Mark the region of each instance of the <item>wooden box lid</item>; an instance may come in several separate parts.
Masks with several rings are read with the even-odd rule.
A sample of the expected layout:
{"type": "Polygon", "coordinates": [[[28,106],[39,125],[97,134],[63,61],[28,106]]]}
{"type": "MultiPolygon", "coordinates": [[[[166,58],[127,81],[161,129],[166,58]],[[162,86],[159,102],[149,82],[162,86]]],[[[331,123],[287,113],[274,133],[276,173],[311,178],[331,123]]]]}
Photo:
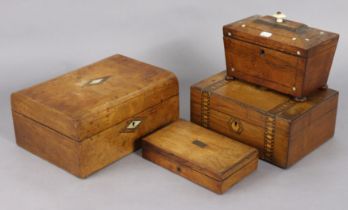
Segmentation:
{"type": "Polygon", "coordinates": [[[336,45],[339,35],[335,33],[313,28],[301,23],[285,19],[281,22],[277,22],[277,18],[270,16],[265,16],[255,15],[224,26],[223,31],[225,37],[230,37],[280,51],[302,57],[308,57],[323,50],[331,46],[336,45]]]}
{"type": "Polygon", "coordinates": [[[115,55],[98,62],[84,67],[56,78],[12,94],[12,108],[14,112],[19,113],[77,141],[80,141],[116,124],[131,117],[136,114],[165,100],[173,96],[178,95],[178,82],[176,76],[172,73],[166,70],[120,55],[115,55]]]}
{"type": "Polygon", "coordinates": [[[258,158],[258,153],[256,149],[243,144],[204,128],[190,122],[179,120],[144,138],[143,139],[144,148],[152,148],[153,150],[157,150],[161,153],[177,162],[186,166],[207,176],[221,181],[229,177],[235,172],[239,170],[252,161],[258,158]]]}

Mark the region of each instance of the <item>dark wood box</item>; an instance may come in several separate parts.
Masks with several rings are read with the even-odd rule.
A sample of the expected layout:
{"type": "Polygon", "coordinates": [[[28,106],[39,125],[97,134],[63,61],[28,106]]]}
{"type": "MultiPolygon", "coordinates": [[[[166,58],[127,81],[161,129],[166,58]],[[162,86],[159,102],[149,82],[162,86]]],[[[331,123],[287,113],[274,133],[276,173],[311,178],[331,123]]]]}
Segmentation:
{"type": "Polygon", "coordinates": [[[253,148],[216,133],[187,121],[179,120],[157,131],[143,139],[143,157],[169,170],[221,195],[225,191],[249,174],[256,170],[258,162],[258,154],[257,150],[253,148]]]}
{"type": "Polygon", "coordinates": [[[118,159],[132,152],[140,146],[138,139],[152,131],[173,121],[178,118],[178,82],[176,76],[170,72],[135,60],[121,55],[116,55],[48,81],[12,94],[12,110],[17,144],[22,147],[79,177],[85,177],[118,159]]]}
{"type": "Polygon", "coordinates": [[[329,139],[334,135],[338,98],[338,92],[332,89],[322,90],[318,90],[310,95],[306,102],[295,102],[291,97],[260,87],[237,80],[233,80],[229,81],[225,80],[225,71],[208,78],[196,84],[191,87],[191,121],[200,125],[254,147],[259,150],[261,158],[283,168],[289,167],[306,155],[329,139]]]}
{"type": "Polygon", "coordinates": [[[326,88],[326,85],[333,60],[339,36],[338,34],[310,27],[304,24],[288,20],[278,23],[274,17],[270,16],[260,16],[256,15],[224,26],[223,28],[225,52],[227,69],[227,78],[230,79],[236,78],[276,90],[282,93],[289,94],[294,96],[301,100],[319,88],[326,88]]]}

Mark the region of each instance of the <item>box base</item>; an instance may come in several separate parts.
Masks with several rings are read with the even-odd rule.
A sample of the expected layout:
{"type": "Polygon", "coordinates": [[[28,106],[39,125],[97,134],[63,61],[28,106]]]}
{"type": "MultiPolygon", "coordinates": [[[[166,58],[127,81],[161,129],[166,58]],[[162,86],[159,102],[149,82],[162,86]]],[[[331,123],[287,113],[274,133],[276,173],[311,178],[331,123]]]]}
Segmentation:
{"type": "Polygon", "coordinates": [[[54,130],[19,113],[13,112],[13,116],[17,145],[69,172],[80,178],[85,178],[97,171],[133,152],[140,147],[140,138],[145,135],[178,119],[179,96],[174,96],[163,102],[148,109],[125,121],[118,124],[82,141],[76,141],[54,130]],[[131,119],[143,119],[143,122],[139,125],[137,129],[133,131],[125,130],[131,119]]]}

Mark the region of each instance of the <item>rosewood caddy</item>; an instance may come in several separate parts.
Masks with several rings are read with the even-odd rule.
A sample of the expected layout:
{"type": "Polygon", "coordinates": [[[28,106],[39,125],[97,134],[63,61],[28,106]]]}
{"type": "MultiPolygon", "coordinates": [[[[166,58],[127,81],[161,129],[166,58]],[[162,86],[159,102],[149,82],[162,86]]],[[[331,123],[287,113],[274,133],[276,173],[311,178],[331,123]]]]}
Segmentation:
{"type": "Polygon", "coordinates": [[[294,96],[297,101],[304,101],[308,95],[320,88],[327,88],[327,82],[334,56],[339,36],[338,34],[310,27],[304,24],[286,19],[281,14],[277,14],[278,18],[270,16],[262,16],[256,15],[224,26],[223,29],[225,52],[227,69],[227,79],[232,79],[236,78],[266,87],[282,93],[294,96]]]}

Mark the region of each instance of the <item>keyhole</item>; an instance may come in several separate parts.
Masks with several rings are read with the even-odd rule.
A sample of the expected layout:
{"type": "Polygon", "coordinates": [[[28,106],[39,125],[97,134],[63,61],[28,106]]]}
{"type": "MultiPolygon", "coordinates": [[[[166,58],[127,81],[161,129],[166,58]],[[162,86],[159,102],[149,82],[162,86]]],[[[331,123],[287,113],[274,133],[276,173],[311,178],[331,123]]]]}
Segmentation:
{"type": "Polygon", "coordinates": [[[232,124],[232,129],[236,132],[238,132],[239,128],[239,125],[237,121],[234,121],[232,124]]]}
{"type": "Polygon", "coordinates": [[[265,50],[264,49],[260,49],[259,54],[262,58],[263,57],[265,56],[265,50]]]}
{"type": "Polygon", "coordinates": [[[181,168],[179,167],[176,168],[177,172],[181,173],[179,172],[181,172],[181,168]]]}
{"type": "Polygon", "coordinates": [[[135,122],[132,122],[132,126],[134,127],[135,126],[135,122]]]}
{"type": "Polygon", "coordinates": [[[234,120],[229,123],[231,123],[230,126],[233,132],[235,132],[239,134],[242,132],[242,127],[241,122],[237,120],[234,120]]]}

